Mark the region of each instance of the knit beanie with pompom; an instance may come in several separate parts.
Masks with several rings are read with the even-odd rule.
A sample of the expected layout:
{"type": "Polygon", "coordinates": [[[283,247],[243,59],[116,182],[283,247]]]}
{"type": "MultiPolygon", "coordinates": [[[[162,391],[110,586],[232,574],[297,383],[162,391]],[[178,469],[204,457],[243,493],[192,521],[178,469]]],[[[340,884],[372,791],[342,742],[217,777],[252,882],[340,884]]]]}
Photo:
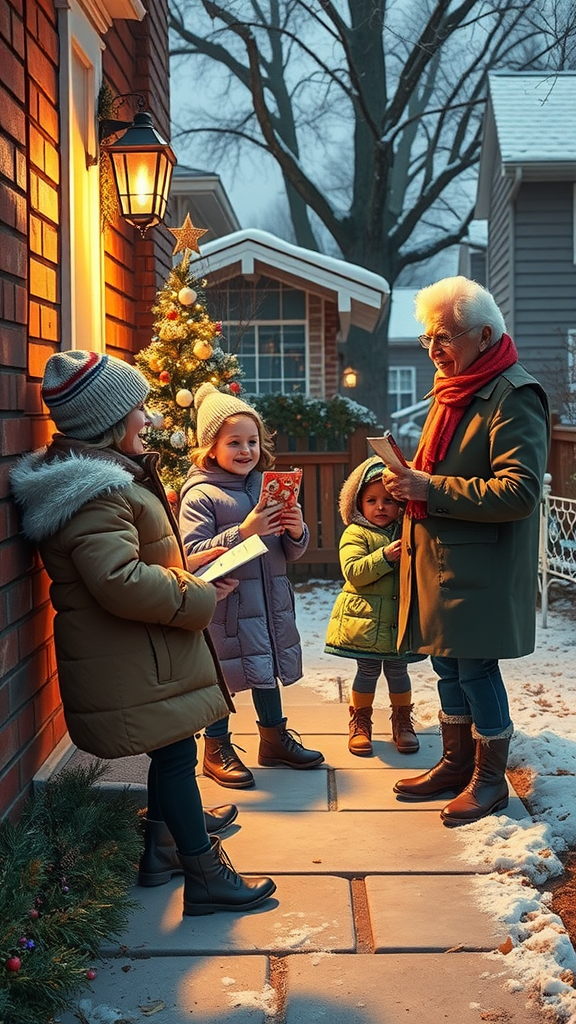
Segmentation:
{"type": "Polygon", "coordinates": [[[249,415],[261,429],[263,426],[261,418],[255,409],[240,399],[232,395],[221,392],[210,383],[203,383],[195,393],[194,404],[197,412],[196,429],[197,440],[200,447],[208,447],[213,443],[222,425],[229,417],[237,415],[249,415]]]}

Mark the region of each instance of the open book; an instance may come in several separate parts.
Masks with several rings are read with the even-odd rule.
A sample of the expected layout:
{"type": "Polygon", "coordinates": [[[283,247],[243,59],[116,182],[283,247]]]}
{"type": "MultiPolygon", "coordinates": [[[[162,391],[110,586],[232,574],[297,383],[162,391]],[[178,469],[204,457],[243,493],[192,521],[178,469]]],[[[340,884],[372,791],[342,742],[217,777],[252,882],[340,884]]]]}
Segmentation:
{"type": "Polygon", "coordinates": [[[265,553],[268,549],[259,535],[254,534],[230,549],[212,561],[197,569],[194,574],[207,582],[212,582],[224,576],[233,576],[235,569],[255,558],[265,553]]]}
{"type": "Polygon", "coordinates": [[[387,430],[382,437],[368,437],[367,439],[374,451],[390,469],[394,470],[408,465],[400,448],[396,442],[391,432],[387,430]]]}

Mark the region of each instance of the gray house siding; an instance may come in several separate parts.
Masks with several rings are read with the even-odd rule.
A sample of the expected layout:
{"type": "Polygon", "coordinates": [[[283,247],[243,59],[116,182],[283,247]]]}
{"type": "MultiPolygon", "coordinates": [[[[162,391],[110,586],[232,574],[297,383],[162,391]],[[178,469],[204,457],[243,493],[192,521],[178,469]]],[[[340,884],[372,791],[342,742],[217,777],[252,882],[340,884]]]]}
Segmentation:
{"type": "Polygon", "coordinates": [[[559,405],[562,386],[567,374],[567,332],[576,328],[576,267],[574,263],[573,218],[573,184],[569,182],[532,182],[520,186],[515,205],[514,262],[515,276],[515,339],[521,359],[527,369],[540,379],[551,395],[554,404],[559,405]]]}
{"type": "Polygon", "coordinates": [[[487,284],[502,312],[509,330],[514,331],[511,252],[512,240],[512,212],[509,200],[512,187],[512,180],[502,176],[499,152],[495,161],[492,184],[491,209],[488,233],[487,268],[487,284]]]}

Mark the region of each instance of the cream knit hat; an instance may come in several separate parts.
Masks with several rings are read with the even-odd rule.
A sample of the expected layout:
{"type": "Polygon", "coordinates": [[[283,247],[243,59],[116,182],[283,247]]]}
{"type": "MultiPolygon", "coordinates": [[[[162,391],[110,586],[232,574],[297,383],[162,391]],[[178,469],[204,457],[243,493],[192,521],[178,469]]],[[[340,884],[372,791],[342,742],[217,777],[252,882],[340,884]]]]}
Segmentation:
{"type": "Polygon", "coordinates": [[[221,392],[210,383],[204,383],[195,391],[194,404],[197,411],[196,431],[198,446],[207,447],[211,445],[225,420],[234,415],[249,415],[261,429],[263,426],[261,418],[255,409],[235,396],[221,392]]]}
{"type": "Polygon", "coordinates": [[[98,438],[146,399],[149,389],[147,381],[138,369],[118,358],[95,352],[80,350],[71,350],[53,354],[46,363],[41,394],[44,401],[58,430],[71,437],[84,440],[98,438]]]}

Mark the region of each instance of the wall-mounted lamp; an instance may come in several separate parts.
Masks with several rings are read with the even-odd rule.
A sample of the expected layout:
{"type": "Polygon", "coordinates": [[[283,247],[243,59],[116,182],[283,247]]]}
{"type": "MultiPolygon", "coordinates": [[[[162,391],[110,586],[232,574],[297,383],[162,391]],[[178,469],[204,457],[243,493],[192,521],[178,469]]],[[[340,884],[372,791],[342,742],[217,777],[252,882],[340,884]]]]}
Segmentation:
{"type": "Polygon", "coordinates": [[[110,158],[121,209],[121,215],[130,223],[139,229],[143,238],[148,227],[159,224],[164,219],[170,188],[173,168],[177,161],[171,147],[156,131],[150,114],[146,112],[137,112],[132,122],[105,119],[100,121],[100,140],[103,148],[110,158]],[[118,140],[108,145],[105,140],[123,129],[127,129],[118,140]]]}
{"type": "Polygon", "coordinates": [[[342,386],[346,388],[355,388],[358,383],[358,371],[349,365],[343,370],[342,377],[342,386]]]}

